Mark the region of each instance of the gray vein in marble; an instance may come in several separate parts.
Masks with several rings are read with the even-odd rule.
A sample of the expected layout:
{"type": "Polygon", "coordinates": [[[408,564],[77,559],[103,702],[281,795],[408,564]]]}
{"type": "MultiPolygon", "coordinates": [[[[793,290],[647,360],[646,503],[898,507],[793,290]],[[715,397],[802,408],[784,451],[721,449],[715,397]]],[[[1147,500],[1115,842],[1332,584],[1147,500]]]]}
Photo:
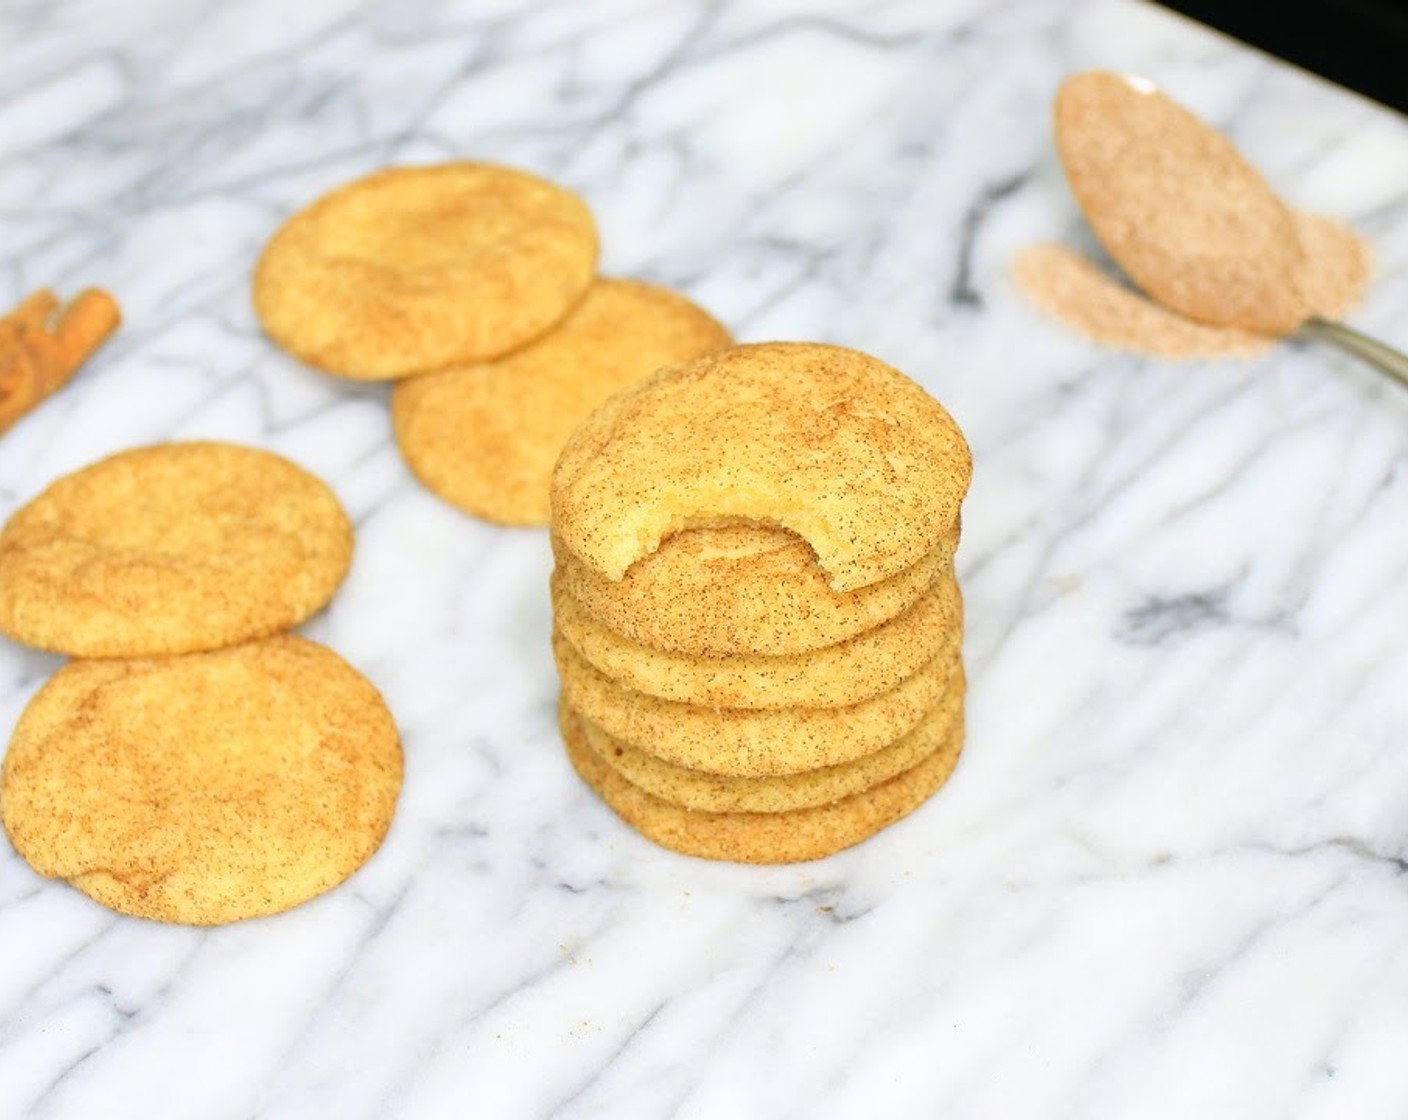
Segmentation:
{"type": "Polygon", "coordinates": [[[984,302],[982,294],[973,286],[971,260],[974,244],[993,207],[1021,189],[1031,178],[1031,171],[1022,171],[1003,180],[986,185],[963,216],[957,253],[958,262],[948,301],[958,307],[982,308],[984,302]]]}

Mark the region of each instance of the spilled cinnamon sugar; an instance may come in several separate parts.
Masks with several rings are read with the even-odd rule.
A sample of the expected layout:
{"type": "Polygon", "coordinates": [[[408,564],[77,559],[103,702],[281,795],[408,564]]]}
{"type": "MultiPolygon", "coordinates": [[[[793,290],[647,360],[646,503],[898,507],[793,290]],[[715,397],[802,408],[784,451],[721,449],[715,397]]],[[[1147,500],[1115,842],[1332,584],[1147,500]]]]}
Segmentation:
{"type": "MultiPolygon", "coordinates": [[[[1032,303],[1073,330],[1102,345],[1167,359],[1255,356],[1274,345],[1276,338],[1235,327],[1212,326],[1183,316],[1123,284],[1116,277],[1075,250],[1059,244],[1039,244],[1021,251],[1014,260],[1014,281],[1032,303]]],[[[1369,278],[1371,255],[1366,241],[1342,223],[1319,215],[1295,213],[1295,221],[1306,263],[1300,278],[1305,300],[1314,314],[1339,319],[1359,301],[1369,278]]]]}

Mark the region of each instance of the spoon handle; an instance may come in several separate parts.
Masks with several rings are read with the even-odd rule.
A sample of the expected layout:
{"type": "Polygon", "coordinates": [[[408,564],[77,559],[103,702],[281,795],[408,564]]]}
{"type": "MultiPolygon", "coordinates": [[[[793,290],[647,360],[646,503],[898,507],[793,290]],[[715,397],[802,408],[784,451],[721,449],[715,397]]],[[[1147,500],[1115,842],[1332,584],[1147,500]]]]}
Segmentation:
{"type": "Polygon", "coordinates": [[[1400,385],[1408,389],[1408,356],[1375,339],[1341,323],[1317,317],[1312,317],[1304,322],[1299,332],[1300,337],[1317,339],[1333,343],[1398,381],[1400,385]]]}

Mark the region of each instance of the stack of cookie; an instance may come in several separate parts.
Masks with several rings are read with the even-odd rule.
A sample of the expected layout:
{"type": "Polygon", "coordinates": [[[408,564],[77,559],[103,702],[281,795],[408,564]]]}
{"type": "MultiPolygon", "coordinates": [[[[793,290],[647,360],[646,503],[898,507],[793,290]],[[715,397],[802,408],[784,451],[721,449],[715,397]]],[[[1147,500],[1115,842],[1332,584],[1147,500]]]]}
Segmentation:
{"type": "Polygon", "coordinates": [[[388,829],[402,781],[402,752],[395,723],[375,687],[329,648],[284,632],[324,607],[347,574],[353,547],[352,524],[331,489],[297,465],[263,450],[211,442],[165,443],[118,453],[54,482],[11,517],[0,534],[0,632],[27,645],[74,657],[41,688],[18,721],[0,772],[0,820],[17,851],[40,874],[65,880],[117,912],[166,921],[207,926],[285,910],[338,885],[373,854],[388,829]]]}
{"type": "Polygon", "coordinates": [[[554,647],[562,683],[561,725],[569,756],[580,774],[626,822],[663,846],[702,857],[764,863],[812,860],[857,843],[915,808],[948,779],[962,746],[961,602],[952,563],[972,460],[952,418],[919,386],[878,360],[853,350],[817,344],[774,343],[733,347],[656,375],[599,408],[570,439],[555,470],[552,488],[554,647]]]}

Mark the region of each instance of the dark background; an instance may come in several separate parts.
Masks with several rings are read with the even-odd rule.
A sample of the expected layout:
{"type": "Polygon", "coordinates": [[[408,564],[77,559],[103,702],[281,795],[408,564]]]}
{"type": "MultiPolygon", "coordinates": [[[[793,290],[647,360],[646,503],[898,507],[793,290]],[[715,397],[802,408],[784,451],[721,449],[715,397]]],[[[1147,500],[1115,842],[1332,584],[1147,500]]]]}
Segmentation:
{"type": "Polygon", "coordinates": [[[1408,114],[1408,0],[1160,0],[1165,6],[1408,114]]]}

